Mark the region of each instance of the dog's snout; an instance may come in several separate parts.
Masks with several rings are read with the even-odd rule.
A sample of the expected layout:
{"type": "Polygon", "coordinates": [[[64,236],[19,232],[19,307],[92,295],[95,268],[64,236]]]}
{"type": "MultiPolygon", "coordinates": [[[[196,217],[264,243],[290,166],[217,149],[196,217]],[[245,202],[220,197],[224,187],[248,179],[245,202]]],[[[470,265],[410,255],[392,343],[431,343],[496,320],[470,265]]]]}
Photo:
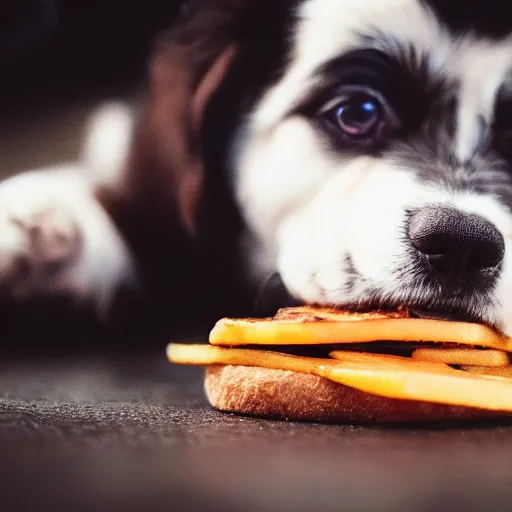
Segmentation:
{"type": "Polygon", "coordinates": [[[459,278],[486,270],[496,268],[501,262],[504,256],[505,248],[504,238],[498,230],[492,223],[477,215],[464,213],[454,208],[433,205],[425,207],[413,215],[410,219],[408,229],[408,235],[413,247],[426,257],[430,266],[436,271],[448,277],[455,277],[459,278]]]}

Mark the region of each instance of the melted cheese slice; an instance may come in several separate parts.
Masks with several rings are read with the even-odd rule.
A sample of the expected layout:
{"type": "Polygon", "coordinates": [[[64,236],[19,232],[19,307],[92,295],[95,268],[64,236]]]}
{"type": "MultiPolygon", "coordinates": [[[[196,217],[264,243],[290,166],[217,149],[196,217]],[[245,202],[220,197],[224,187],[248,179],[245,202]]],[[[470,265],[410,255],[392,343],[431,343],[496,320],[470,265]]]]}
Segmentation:
{"type": "Polygon", "coordinates": [[[249,320],[223,319],[218,322],[210,333],[209,341],[212,345],[225,346],[260,345],[305,345],[359,343],[378,341],[428,342],[453,343],[490,348],[512,353],[512,339],[501,334],[483,325],[471,323],[377,315],[356,315],[345,314],[338,320],[299,321],[275,319],[249,320]]]}
{"type": "Polygon", "coordinates": [[[289,355],[266,351],[242,349],[229,349],[207,345],[188,345],[170,344],[167,352],[169,360],[173,363],[199,365],[232,365],[253,366],[313,374],[368,393],[393,398],[462,406],[498,411],[512,411],[512,380],[457,370],[441,363],[433,363],[414,360],[397,356],[336,351],[330,355],[336,359],[319,359],[289,355]]]}
{"type": "Polygon", "coordinates": [[[492,377],[506,379],[512,379],[512,366],[502,367],[475,366],[462,366],[462,369],[468,372],[476,374],[484,375],[488,377],[492,377]]]}
{"type": "Polygon", "coordinates": [[[466,348],[421,348],[415,350],[412,354],[412,358],[422,361],[443,363],[451,365],[465,365],[481,367],[507,367],[511,364],[507,353],[499,350],[490,349],[486,350],[466,348]]]}

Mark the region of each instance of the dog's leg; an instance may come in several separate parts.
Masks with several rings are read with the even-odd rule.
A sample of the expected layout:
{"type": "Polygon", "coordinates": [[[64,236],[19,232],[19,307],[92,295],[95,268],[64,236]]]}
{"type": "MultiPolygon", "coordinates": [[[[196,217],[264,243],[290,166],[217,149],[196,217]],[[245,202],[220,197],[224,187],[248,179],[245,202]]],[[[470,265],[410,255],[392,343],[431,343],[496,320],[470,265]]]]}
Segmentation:
{"type": "Polygon", "coordinates": [[[135,277],[130,252],[112,221],[95,198],[92,183],[80,168],[66,167],[62,168],[23,173],[0,183],[0,297],[18,302],[39,298],[66,296],[79,300],[91,301],[96,305],[100,314],[108,311],[116,290],[123,284],[135,284],[135,277]]]}

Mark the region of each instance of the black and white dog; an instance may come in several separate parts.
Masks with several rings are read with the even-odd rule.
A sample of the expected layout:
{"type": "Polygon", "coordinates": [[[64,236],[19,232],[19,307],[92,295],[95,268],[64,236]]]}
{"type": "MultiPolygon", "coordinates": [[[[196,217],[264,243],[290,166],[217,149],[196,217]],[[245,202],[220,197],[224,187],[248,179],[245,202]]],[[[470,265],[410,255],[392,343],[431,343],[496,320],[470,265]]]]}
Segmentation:
{"type": "Polygon", "coordinates": [[[26,172],[0,184],[0,276],[4,297],[17,303],[63,296],[86,300],[107,318],[129,288],[142,293],[154,312],[179,305],[177,317],[214,305],[212,316],[232,313],[228,301],[237,302],[244,282],[257,287],[278,273],[290,295],[301,301],[359,309],[408,307],[421,315],[441,315],[486,322],[512,335],[512,27],[506,1],[469,2],[436,0],[213,0],[190,3],[175,27],[158,41],[150,67],[148,89],[134,109],[111,104],[96,115],[81,163],[61,168],[26,172]]]}

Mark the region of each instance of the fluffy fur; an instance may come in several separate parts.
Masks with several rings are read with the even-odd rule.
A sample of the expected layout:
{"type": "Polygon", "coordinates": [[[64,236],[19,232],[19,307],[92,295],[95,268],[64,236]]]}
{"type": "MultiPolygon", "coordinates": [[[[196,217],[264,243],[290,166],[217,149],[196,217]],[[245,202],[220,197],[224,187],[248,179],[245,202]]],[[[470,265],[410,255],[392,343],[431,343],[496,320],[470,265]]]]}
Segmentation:
{"type": "Polygon", "coordinates": [[[1,208],[0,257],[4,295],[18,299],[33,295],[50,297],[63,293],[92,300],[107,316],[120,287],[136,288],[167,324],[166,309],[179,303],[183,311],[209,307],[211,316],[235,313],[226,304],[241,304],[242,284],[257,289],[277,272],[291,295],[298,300],[356,308],[408,306],[428,311],[468,316],[496,326],[512,336],[512,161],[508,146],[512,44],[505,4],[485,1],[485,8],[415,0],[366,1],[310,0],[283,1],[219,0],[192,3],[172,31],[158,42],[150,66],[149,89],[135,115],[121,106],[109,106],[96,117],[83,161],[72,169],[30,172],[0,185],[1,208]],[[453,284],[422,268],[406,232],[411,213],[433,205],[476,215],[492,224],[505,240],[505,256],[485,278],[453,284]],[[347,97],[347,90],[369,92],[386,106],[395,129],[375,143],[355,144],[339,137],[339,128],[325,122],[325,114],[347,97]],[[47,241],[36,250],[24,225],[38,219],[47,241]],[[47,265],[53,250],[59,254],[59,265],[47,265]],[[24,272],[12,271],[21,261],[24,272]]]}

